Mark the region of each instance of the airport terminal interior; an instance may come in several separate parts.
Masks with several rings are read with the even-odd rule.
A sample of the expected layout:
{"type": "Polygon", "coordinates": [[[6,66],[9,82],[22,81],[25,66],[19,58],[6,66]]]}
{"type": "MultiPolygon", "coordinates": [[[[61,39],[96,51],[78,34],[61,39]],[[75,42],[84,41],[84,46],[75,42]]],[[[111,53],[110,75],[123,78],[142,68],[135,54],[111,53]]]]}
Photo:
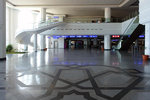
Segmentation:
{"type": "Polygon", "coordinates": [[[150,100],[150,16],[150,0],[0,0],[0,100],[150,100]]]}

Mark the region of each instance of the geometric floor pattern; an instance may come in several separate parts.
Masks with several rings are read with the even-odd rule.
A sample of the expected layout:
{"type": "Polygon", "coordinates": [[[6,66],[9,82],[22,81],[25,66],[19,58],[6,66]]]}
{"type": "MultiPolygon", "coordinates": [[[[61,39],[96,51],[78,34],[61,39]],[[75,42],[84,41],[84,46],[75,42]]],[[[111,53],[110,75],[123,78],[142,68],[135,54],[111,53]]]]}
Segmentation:
{"type": "Polygon", "coordinates": [[[6,80],[7,84],[6,95],[6,100],[149,100],[150,96],[150,75],[148,74],[144,74],[136,70],[132,69],[127,70],[123,70],[117,67],[107,66],[102,65],[100,66],[78,66],[75,65],[71,66],[43,66],[36,68],[31,68],[30,70],[14,71],[16,73],[9,73],[6,80]],[[143,98],[144,95],[144,99],[143,98]]]}

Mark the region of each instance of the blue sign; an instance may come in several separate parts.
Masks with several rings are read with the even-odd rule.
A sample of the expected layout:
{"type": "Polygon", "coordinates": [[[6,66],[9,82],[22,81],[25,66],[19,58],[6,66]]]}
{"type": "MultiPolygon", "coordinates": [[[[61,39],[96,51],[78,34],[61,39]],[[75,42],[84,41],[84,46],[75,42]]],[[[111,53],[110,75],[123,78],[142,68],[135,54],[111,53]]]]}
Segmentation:
{"type": "Polygon", "coordinates": [[[77,36],[72,35],[68,37],[72,38],[75,38],[77,36]]]}
{"type": "Polygon", "coordinates": [[[78,35],[75,37],[80,38],[83,36],[79,35],[78,37],[78,35]]]}
{"type": "MultiPolygon", "coordinates": [[[[97,38],[99,36],[95,35],[64,35],[60,36],[54,36],[52,37],[56,39],[61,38],[97,38]]],[[[48,38],[50,38],[49,36],[48,38]]]]}
{"type": "Polygon", "coordinates": [[[140,35],[139,38],[144,38],[145,36],[144,35],[140,35]]]}
{"type": "Polygon", "coordinates": [[[52,18],[58,19],[59,17],[60,16],[55,16],[52,18]]]}
{"type": "Polygon", "coordinates": [[[112,39],[112,43],[113,42],[119,41],[119,39],[112,39]]]}
{"type": "Polygon", "coordinates": [[[88,35],[84,35],[83,38],[88,38],[89,36],[88,35]]]}

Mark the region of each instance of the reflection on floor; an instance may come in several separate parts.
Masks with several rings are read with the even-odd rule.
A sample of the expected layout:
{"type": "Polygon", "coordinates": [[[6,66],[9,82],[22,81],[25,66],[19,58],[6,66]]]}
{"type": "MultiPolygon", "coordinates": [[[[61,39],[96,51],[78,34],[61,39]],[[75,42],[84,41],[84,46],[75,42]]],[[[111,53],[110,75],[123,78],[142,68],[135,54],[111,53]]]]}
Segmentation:
{"type": "MultiPolygon", "coordinates": [[[[6,100],[149,100],[150,96],[150,68],[149,63],[142,62],[141,55],[139,54],[128,53],[122,52],[122,53],[115,51],[116,52],[104,51],[104,52],[97,50],[66,50],[60,49],[54,50],[52,49],[45,52],[41,51],[41,52],[25,54],[23,55],[7,55],[6,70],[6,81],[7,85],[6,92],[6,100]]],[[[0,93],[5,90],[4,86],[0,84],[0,93]]]]}

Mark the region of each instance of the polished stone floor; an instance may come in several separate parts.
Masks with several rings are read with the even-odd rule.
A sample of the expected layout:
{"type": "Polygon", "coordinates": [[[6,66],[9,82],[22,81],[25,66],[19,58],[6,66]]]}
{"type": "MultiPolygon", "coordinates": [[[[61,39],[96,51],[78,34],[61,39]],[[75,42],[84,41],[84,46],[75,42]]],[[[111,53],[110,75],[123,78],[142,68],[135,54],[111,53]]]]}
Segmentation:
{"type": "Polygon", "coordinates": [[[5,75],[5,70],[0,70],[0,100],[5,100],[1,97],[6,93],[6,100],[150,100],[150,65],[149,61],[147,62],[143,62],[140,53],[136,52],[125,52],[111,51],[89,50],[73,50],[55,49],[51,49],[45,52],[43,50],[36,53],[31,53],[15,55],[7,55],[7,61],[0,61],[0,65],[1,69],[5,69],[5,62],[6,64],[6,78],[5,75]]]}

